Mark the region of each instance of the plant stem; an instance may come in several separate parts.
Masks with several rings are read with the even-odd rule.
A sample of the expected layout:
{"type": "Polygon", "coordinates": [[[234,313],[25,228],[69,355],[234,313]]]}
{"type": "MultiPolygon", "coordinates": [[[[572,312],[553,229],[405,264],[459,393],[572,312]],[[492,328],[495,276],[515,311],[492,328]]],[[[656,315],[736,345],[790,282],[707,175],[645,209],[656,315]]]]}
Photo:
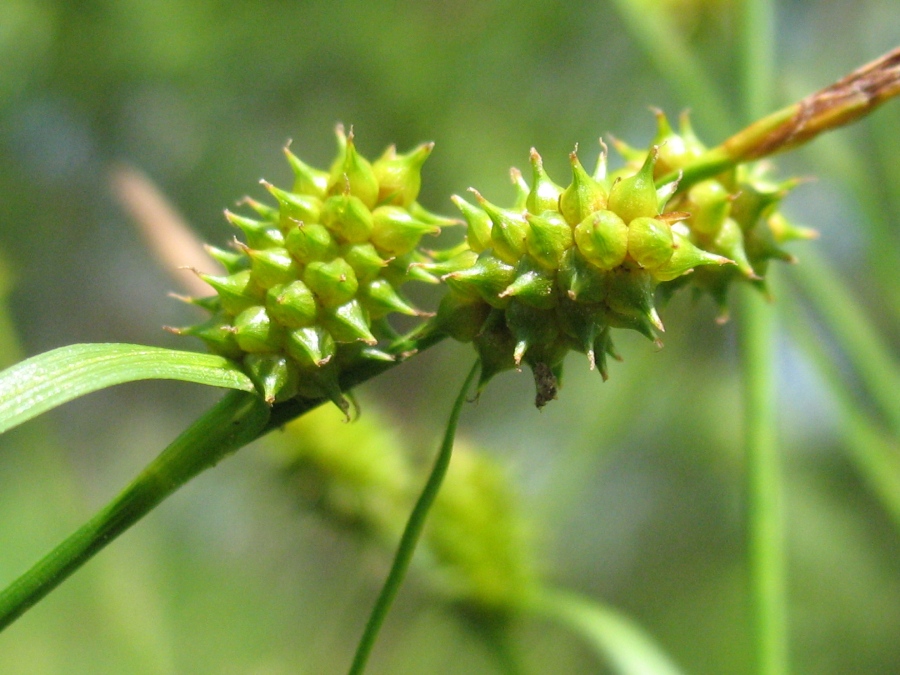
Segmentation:
{"type": "Polygon", "coordinates": [[[748,558],[754,653],[757,675],[784,675],[788,672],[783,505],[783,482],[776,440],[775,395],[772,350],[774,327],[772,308],[753,290],[747,290],[741,310],[741,329],[744,379],[745,419],[746,491],[748,519],[748,558]]]}
{"type": "Polygon", "coordinates": [[[382,624],[399,590],[413,556],[419,538],[424,527],[428,512],[438,493],[449,466],[459,417],[469,389],[481,363],[476,362],[468,374],[452,408],[443,440],[432,470],[420,496],[407,522],[390,571],[368,620],[348,675],[362,675],[382,624]]]}
{"type": "MultiPolygon", "coordinates": [[[[743,356],[745,423],[746,491],[748,522],[748,555],[753,649],[756,674],[761,675],[785,675],[789,672],[786,599],[786,570],[784,546],[783,480],[776,438],[776,392],[774,372],[774,311],[770,305],[752,289],[745,293],[740,327],[743,356]]],[[[746,117],[756,120],[771,108],[774,61],[774,0],[744,0],[742,54],[746,117]]]]}
{"type": "Polygon", "coordinates": [[[226,456],[255,438],[267,422],[269,410],[258,395],[240,391],[232,391],[183,433],[143,470],[131,484],[95,516],[0,594],[0,631],[6,627],[179,487],[204,470],[213,466],[226,456]]]}

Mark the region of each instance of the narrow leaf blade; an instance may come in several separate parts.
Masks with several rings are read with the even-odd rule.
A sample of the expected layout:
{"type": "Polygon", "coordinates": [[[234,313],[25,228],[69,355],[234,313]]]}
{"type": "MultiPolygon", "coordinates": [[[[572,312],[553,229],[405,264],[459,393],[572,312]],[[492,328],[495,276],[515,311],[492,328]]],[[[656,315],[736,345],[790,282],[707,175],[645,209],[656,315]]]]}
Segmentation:
{"type": "Polygon", "coordinates": [[[548,589],[543,592],[539,600],[538,611],[548,617],[556,620],[584,638],[618,675],[684,675],[682,671],[642,629],[630,619],[612,608],[568,592],[548,589]]]}
{"type": "Polygon", "coordinates": [[[52,350],[26,360],[0,373],[0,434],[47,411],[83,395],[122,383],[148,379],[169,379],[253,392],[254,387],[251,381],[235,362],[219,356],[132,344],[76,344],[52,350]]]}

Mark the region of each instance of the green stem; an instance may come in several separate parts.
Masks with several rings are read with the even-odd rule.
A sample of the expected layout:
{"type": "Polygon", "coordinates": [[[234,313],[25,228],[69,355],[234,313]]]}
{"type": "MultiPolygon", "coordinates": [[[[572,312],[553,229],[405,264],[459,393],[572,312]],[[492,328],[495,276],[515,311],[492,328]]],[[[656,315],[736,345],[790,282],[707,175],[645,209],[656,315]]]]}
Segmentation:
{"type": "Polygon", "coordinates": [[[788,673],[783,504],[783,481],[776,440],[775,395],[772,350],[774,332],[773,309],[753,290],[748,290],[741,311],[745,412],[745,438],[748,526],[748,560],[750,583],[752,634],[756,667],[754,671],[760,675],[784,675],[788,673]]]}
{"type": "MultiPolygon", "coordinates": [[[[741,318],[741,333],[744,379],[746,481],[748,521],[748,557],[753,648],[756,674],[761,675],[785,675],[789,672],[788,657],[783,479],[776,437],[776,392],[774,372],[774,312],[772,307],[751,289],[745,296],[741,318]]],[[[758,119],[771,108],[774,67],[774,8],[772,0],[744,0],[742,53],[745,114],[749,120],[758,119]]]]}
{"type": "Polygon", "coordinates": [[[452,408],[443,440],[433,468],[424,488],[407,522],[390,571],[368,620],[349,671],[349,675],[362,675],[380,629],[399,590],[413,556],[419,538],[424,527],[428,512],[438,493],[449,466],[458,420],[469,389],[481,363],[476,362],[468,374],[452,408]]]}
{"type": "Polygon", "coordinates": [[[239,391],[229,393],[149,464],[129,486],[95,516],[33,567],[0,593],[0,631],[46,595],[123,532],[145,515],[179,487],[204,470],[213,466],[232,452],[256,438],[268,419],[268,408],[257,395],[239,391]]]}

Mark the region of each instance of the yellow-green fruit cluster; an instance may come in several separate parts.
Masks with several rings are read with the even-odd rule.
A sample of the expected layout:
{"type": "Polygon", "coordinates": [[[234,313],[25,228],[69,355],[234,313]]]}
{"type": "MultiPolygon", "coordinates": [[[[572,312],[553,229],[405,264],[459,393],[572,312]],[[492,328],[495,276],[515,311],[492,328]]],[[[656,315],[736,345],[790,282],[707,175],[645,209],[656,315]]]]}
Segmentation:
{"type": "Polygon", "coordinates": [[[412,279],[435,283],[437,278],[412,263],[429,262],[416,248],[423,234],[437,234],[441,225],[454,222],[431,215],[415,202],[420,188],[420,168],[431,152],[432,144],[424,144],[405,155],[398,155],[392,146],[372,164],[356,150],[352,131],[347,135],[338,127],[339,155],[328,172],[312,168],[285,149],[296,179],[291,190],[283,190],[262,181],[278,205],[276,209],[247,198],[246,202],[257,214],[253,219],[226,211],[226,218],[243,232],[247,243],[235,242],[235,250],[207,249],[227,270],[226,276],[199,275],[218,293],[214,297],[193,301],[211,311],[209,321],[177,332],[200,337],[213,352],[241,361],[267,400],[272,403],[299,395],[314,398],[326,396],[346,408],[338,383],[341,369],[360,359],[392,359],[376,347],[380,338],[391,336],[382,319],[390,313],[421,315],[399,292],[400,285],[412,279]]]}
{"type": "Polygon", "coordinates": [[[610,328],[631,328],[656,341],[663,328],[654,303],[657,286],[678,285],[693,270],[706,269],[700,285],[722,299],[729,282],[737,278],[760,280],[769,257],[786,257],[776,245],[774,206],[786,190],[784,185],[774,190],[751,174],[738,170],[679,193],[678,172],[705,152],[685,122],[681,134],[675,134],[660,114],[660,131],[649,151],[637,151],[618,143],[627,161],[625,169],[607,174],[605,148],[592,175],[585,170],[574,151],[570,157],[573,178],[563,189],[547,175],[537,151],[531,150],[533,181],[529,188],[517,170],[512,175],[519,194],[511,209],[497,207],[472,189],[477,206],[456,195],[453,199],[468,223],[467,249],[432,269],[442,270],[450,291],[441,304],[435,325],[457,339],[474,342],[482,362],[482,387],[495,373],[527,363],[534,370],[539,407],[554,398],[564,356],[572,349],[583,352],[606,378],[606,354],[616,356],[610,338],[610,328]],[[658,180],[675,172],[671,181],[658,180]]]}
{"type": "MultiPolygon", "coordinates": [[[[667,208],[689,214],[683,224],[688,228],[691,241],[701,249],[726,257],[733,261],[734,265],[698,268],[694,274],[677,278],[661,285],[660,290],[665,296],[682,286],[690,284],[696,289],[711,294],[720,309],[720,322],[728,319],[727,294],[732,281],[748,282],[768,294],[765,277],[769,261],[773,259],[794,263],[795,258],[781,246],[792,240],[815,238],[815,230],[793,226],[777,209],[780,202],[799,182],[795,179],[775,182],[769,178],[770,167],[764,161],[753,165],[741,165],[712,178],[679,187],[667,204],[667,208]]],[[[664,115],[657,111],[658,129],[653,143],[660,147],[660,156],[654,175],[657,180],[686,168],[708,150],[694,135],[686,116],[682,116],[679,133],[675,133],[664,115]]],[[[632,167],[640,162],[643,154],[621,145],[622,153],[630,157],[632,167]]]]}

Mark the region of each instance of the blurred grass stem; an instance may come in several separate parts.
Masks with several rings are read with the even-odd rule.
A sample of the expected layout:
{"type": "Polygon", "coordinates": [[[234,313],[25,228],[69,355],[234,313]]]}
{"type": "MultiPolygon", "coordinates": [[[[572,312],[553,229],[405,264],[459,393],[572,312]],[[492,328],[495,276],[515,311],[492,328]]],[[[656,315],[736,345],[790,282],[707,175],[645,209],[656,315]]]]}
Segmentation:
{"type": "Polygon", "coordinates": [[[897,395],[896,385],[900,380],[900,365],[890,348],[880,336],[876,327],[841,281],[813,249],[804,254],[802,263],[792,270],[792,275],[814,306],[862,382],[887,419],[893,433],[900,436],[900,399],[897,395]]]}
{"type": "MultiPolygon", "coordinates": [[[[760,675],[785,675],[789,674],[783,484],[781,460],[777,443],[776,389],[774,371],[775,309],[754,289],[748,287],[742,304],[739,328],[743,359],[744,432],[747,514],[747,546],[750,583],[751,633],[755,674],[760,675]]],[[[774,8],[772,0],[745,0],[743,6],[743,32],[742,49],[744,106],[747,119],[759,119],[771,106],[771,95],[774,70],[774,8]]],[[[746,128],[753,130],[757,123],[746,128]]]]}
{"type": "Polygon", "coordinates": [[[896,527],[900,530],[900,448],[895,435],[881,429],[855,398],[852,391],[843,378],[838,364],[826,348],[822,339],[813,331],[807,318],[803,316],[799,300],[790,293],[786,293],[782,303],[781,314],[792,334],[821,377],[837,409],[839,420],[836,425],[850,453],[850,457],[859,473],[887,512],[896,527]]]}

